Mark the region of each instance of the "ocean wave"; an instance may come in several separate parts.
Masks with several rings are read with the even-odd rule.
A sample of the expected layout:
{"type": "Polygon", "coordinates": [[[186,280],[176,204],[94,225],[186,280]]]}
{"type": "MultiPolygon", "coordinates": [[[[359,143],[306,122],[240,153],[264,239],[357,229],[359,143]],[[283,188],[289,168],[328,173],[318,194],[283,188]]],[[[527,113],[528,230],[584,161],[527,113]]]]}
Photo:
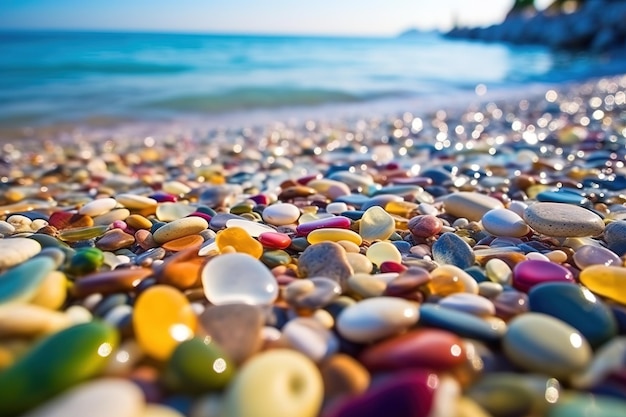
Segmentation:
{"type": "Polygon", "coordinates": [[[395,91],[389,91],[358,94],[345,91],[334,90],[272,87],[251,87],[247,88],[239,88],[221,92],[190,95],[181,95],[153,101],[143,106],[149,108],[183,112],[222,112],[238,110],[300,106],[315,106],[333,103],[355,103],[385,98],[406,96],[407,92],[395,91]]]}
{"type": "Polygon", "coordinates": [[[0,68],[5,76],[23,76],[44,75],[48,77],[59,76],[67,76],[76,74],[127,75],[149,75],[172,74],[185,72],[191,70],[189,66],[177,64],[164,64],[140,62],[85,62],[68,62],[51,64],[23,65],[5,65],[0,68]]]}

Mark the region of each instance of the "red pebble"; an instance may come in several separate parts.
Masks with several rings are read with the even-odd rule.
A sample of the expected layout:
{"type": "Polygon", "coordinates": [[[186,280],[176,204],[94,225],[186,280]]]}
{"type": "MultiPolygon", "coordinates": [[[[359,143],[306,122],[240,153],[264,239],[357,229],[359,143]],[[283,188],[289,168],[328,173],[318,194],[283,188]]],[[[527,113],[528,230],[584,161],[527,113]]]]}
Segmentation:
{"type": "Polygon", "coordinates": [[[296,230],[297,234],[301,236],[305,236],[314,230],[325,228],[338,228],[349,229],[352,221],[348,218],[343,216],[336,216],[332,217],[323,218],[304,223],[297,226],[296,230]]]}
{"type": "Polygon", "coordinates": [[[406,271],[408,268],[400,263],[393,261],[385,261],[380,264],[380,272],[385,273],[391,272],[395,272],[400,273],[406,271]]]}
{"type": "Polygon", "coordinates": [[[291,240],[289,236],[283,233],[275,232],[263,232],[258,237],[259,242],[266,248],[273,249],[284,249],[288,248],[291,244],[291,240]]]}

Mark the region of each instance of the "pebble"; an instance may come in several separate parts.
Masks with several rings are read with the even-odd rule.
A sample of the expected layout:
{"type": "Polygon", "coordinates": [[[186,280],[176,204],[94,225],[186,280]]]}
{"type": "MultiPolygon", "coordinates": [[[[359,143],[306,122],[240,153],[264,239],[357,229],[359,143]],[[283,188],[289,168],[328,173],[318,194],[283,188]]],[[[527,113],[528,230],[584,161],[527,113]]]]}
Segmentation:
{"type": "Polygon", "coordinates": [[[244,229],[237,227],[229,227],[218,232],[215,239],[215,242],[220,252],[224,253],[229,248],[239,253],[245,253],[257,259],[261,258],[263,254],[263,245],[258,240],[251,237],[244,229]]]}
{"type": "Polygon", "coordinates": [[[97,248],[104,251],[116,251],[120,249],[128,247],[135,243],[135,238],[134,236],[124,232],[123,230],[115,228],[110,230],[106,232],[97,240],[96,245],[97,248]]]}
{"type": "Polygon", "coordinates": [[[102,215],[111,211],[117,206],[118,202],[116,199],[107,197],[94,200],[82,206],[78,211],[79,214],[94,217],[102,215]]]}
{"type": "Polygon", "coordinates": [[[297,206],[289,203],[277,203],[266,207],[262,212],[263,220],[272,225],[278,226],[287,225],[295,223],[301,215],[300,210],[297,206]]]}
{"type": "Polygon", "coordinates": [[[139,210],[149,208],[156,207],[157,201],[151,198],[135,194],[123,193],[115,196],[115,199],[118,203],[131,210],[139,210]]]}
{"type": "Polygon", "coordinates": [[[359,223],[359,233],[363,240],[367,242],[371,242],[377,240],[387,240],[395,231],[395,221],[392,216],[387,213],[384,209],[378,206],[374,206],[365,211],[359,223]]]}
{"type": "Polygon", "coordinates": [[[456,293],[465,293],[478,294],[478,284],[473,277],[463,270],[453,265],[443,265],[437,267],[430,272],[430,279],[427,284],[430,293],[434,295],[445,296],[456,293]]]}
{"type": "Polygon", "coordinates": [[[20,264],[31,258],[41,251],[41,245],[35,240],[27,238],[15,237],[14,238],[0,239],[0,252],[2,255],[0,258],[0,271],[7,269],[20,264]]]}
{"type": "Polygon", "coordinates": [[[330,242],[349,241],[361,246],[363,239],[359,234],[349,229],[337,228],[321,228],[311,231],[307,236],[307,241],[312,245],[322,242],[330,242]]]}
{"type": "Polygon", "coordinates": [[[202,282],[205,296],[212,304],[219,305],[233,303],[241,303],[253,305],[271,305],[278,296],[278,285],[273,275],[259,260],[245,253],[228,253],[212,259],[202,269],[202,282]]]}
{"type": "Polygon", "coordinates": [[[412,235],[416,238],[428,238],[439,234],[443,227],[443,221],[437,217],[433,215],[429,214],[425,214],[421,215],[418,215],[411,218],[408,223],[407,226],[412,235]]]}
{"type": "Polygon", "coordinates": [[[156,217],[159,220],[163,222],[172,222],[191,216],[195,212],[195,208],[193,206],[179,202],[164,202],[158,204],[155,211],[156,217]]]}
{"type": "Polygon", "coordinates": [[[540,260],[526,260],[517,264],[513,270],[513,286],[521,291],[527,292],[536,285],[548,282],[559,282],[574,283],[574,278],[572,272],[563,266],[553,263],[540,260]]]}
{"type": "Polygon", "coordinates": [[[137,385],[125,379],[111,378],[102,378],[76,387],[64,393],[58,397],[25,414],[24,417],[79,417],[87,415],[95,417],[108,417],[112,416],[127,417],[135,417],[143,415],[145,404],[143,393],[137,385]]]}
{"type": "Polygon", "coordinates": [[[305,355],[315,363],[319,363],[335,354],[339,349],[339,342],[332,332],[316,320],[312,318],[300,317],[289,321],[282,329],[282,336],[288,342],[291,347],[305,355]]]}
{"type": "Polygon", "coordinates": [[[481,220],[483,226],[486,231],[495,236],[503,236],[522,237],[528,234],[530,230],[528,226],[520,216],[513,211],[503,208],[496,208],[485,213],[481,220]]]}
{"type": "Polygon", "coordinates": [[[206,220],[200,217],[193,216],[189,217],[186,217],[174,220],[157,229],[153,234],[154,241],[160,244],[168,242],[175,239],[199,233],[208,228],[209,225],[206,220]]]}
{"type": "Polygon", "coordinates": [[[48,275],[56,269],[56,264],[52,258],[40,256],[32,258],[0,274],[0,305],[7,303],[20,302],[29,302],[38,294],[40,286],[42,285],[48,275]]]}
{"type": "Polygon", "coordinates": [[[446,232],[441,235],[434,243],[432,246],[433,260],[441,265],[453,265],[462,269],[472,266],[476,260],[474,252],[467,242],[452,232],[446,232]]]}
{"type": "Polygon", "coordinates": [[[592,347],[597,347],[608,341],[617,335],[617,323],[610,309],[603,301],[596,297],[586,287],[558,282],[540,284],[532,288],[528,294],[530,311],[546,314],[557,318],[570,325],[582,334],[592,347]]]}
{"type": "Polygon", "coordinates": [[[554,237],[576,237],[595,236],[599,235],[603,232],[605,227],[602,218],[593,212],[581,207],[569,204],[546,202],[536,202],[524,210],[524,218],[528,225],[538,233],[554,237]]]}
{"type": "Polygon", "coordinates": [[[313,278],[302,279],[293,281],[284,288],[283,296],[288,303],[294,307],[315,310],[324,307],[342,294],[341,286],[336,281],[329,278],[321,277],[311,277],[313,278]]]}
{"type": "Polygon", "coordinates": [[[262,349],[262,329],[264,322],[264,316],[260,307],[244,304],[234,303],[221,305],[208,306],[199,317],[199,322],[203,329],[210,337],[228,356],[236,365],[241,365],[262,349]]]}
{"type": "Polygon", "coordinates": [[[417,323],[419,316],[419,307],[417,303],[393,297],[377,297],[360,301],[342,311],[337,320],[337,330],[341,336],[350,341],[358,343],[365,343],[374,341],[400,333],[417,323]]]}
{"type": "Polygon", "coordinates": [[[459,367],[465,363],[466,357],[464,346],[462,339],[453,333],[444,330],[425,328],[415,329],[400,335],[389,338],[381,342],[366,348],[359,356],[360,362],[371,372],[386,372],[425,368],[441,372],[447,372],[459,367]]]}
{"type": "Polygon", "coordinates": [[[626,284],[626,269],[618,266],[592,265],[582,270],[579,277],[581,283],[594,293],[616,301],[622,304],[626,304],[626,292],[622,290],[626,284]]]}
{"type": "Polygon", "coordinates": [[[443,203],[445,211],[451,215],[458,218],[466,218],[471,221],[480,221],[487,212],[493,209],[499,209],[503,208],[503,204],[498,200],[487,195],[474,192],[456,192],[446,197],[443,203]]]}
{"type": "Polygon", "coordinates": [[[592,351],[586,339],[575,329],[559,319],[540,313],[529,312],[515,318],[509,322],[507,331],[502,340],[503,350],[509,360],[524,370],[544,374],[551,377],[567,379],[585,369],[591,361],[592,351]],[[549,337],[537,337],[537,335],[549,335],[549,337]]]}
{"type": "Polygon", "coordinates": [[[342,246],[334,242],[321,242],[308,247],[303,251],[298,260],[298,275],[302,277],[324,277],[332,279],[340,285],[344,291],[347,287],[347,279],[355,273],[347,258],[345,250],[342,246]]]}
{"type": "Polygon", "coordinates": [[[419,307],[420,324],[438,328],[452,332],[462,337],[475,339],[486,342],[496,342],[500,340],[507,330],[507,325],[503,322],[489,322],[466,312],[459,311],[431,304],[424,304],[419,307]]]}
{"type": "Polygon", "coordinates": [[[331,403],[341,398],[350,397],[364,393],[370,385],[371,378],[370,374],[364,366],[358,361],[352,357],[346,354],[338,353],[329,358],[320,365],[320,370],[322,375],[324,386],[324,399],[326,404],[331,403]]]}
{"type": "Polygon", "coordinates": [[[367,249],[366,253],[366,257],[374,264],[380,266],[382,263],[390,261],[400,263],[402,260],[402,256],[396,246],[391,243],[387,241],[381,241],[373,244],[367,249]]]}
{"type": "Polygon", "coordinates": [[[587,245],[583,245],[574,252],[573,260],[577,267],[582,270],[589,266],[593,265],[616,266],[621,266],[622,262],[618,256],[613,252],[601,246],[587,245]]]}
{"type": "Polygon", "coordinates": [[[493,303],[485,297],[471,293],[455,293],[447,296],[440,300],[438,304],[443,307],[460,311],[475,315],[480,317],[487,316],[495,316],[495,307],[493,303]]]}
{"type": "Polygon", "coordinates": [[[270,415],[274,417],[315,417],[321,409],[324,391],[322,376],[316,365],[303,354],[293,350],[281,349],[274,349],[257,354],[241,368],[227,388],[225,395],[223,408],[220,414],[223,417],[262,417],[270,415]],[[267,409],[272,409],[269,415],[267,409]]]}
{"type": "Polygon", "coordinates": [[[242,229],[246,231],[251,237],[258,238],[261,234],[266,233],[274,233],[277,231],[273,227],[260,223],[258,223],[248,220],[237,218],[229,218],[225,223],[225,228],[237,227],[242,229]]]}

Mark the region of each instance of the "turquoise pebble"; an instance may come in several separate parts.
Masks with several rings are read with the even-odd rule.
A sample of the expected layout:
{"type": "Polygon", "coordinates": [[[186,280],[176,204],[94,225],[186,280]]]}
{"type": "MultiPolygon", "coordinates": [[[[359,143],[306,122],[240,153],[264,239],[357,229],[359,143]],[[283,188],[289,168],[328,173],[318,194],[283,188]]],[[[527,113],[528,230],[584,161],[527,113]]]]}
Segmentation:
{"type": "Polygon", "coordinates": [[[558,191],[544,191],[539,193],[536,197],[537,201],[542,202],[551,202],[558,203],[571,204],[576,205],[582,207],[590,207],[591,203],[588,199],[578,193],[567,190],[562,189],[558,191]]]}
{"type": "Polygon", "coordinates": [[[104,253],[99,249],[90,247],[78,249],[72,258],[71,257],[66,273],[77,276],[85,275],[95,271],[104,263],[104,253]]]}
{"type": "Polygon", "coordinates": [[[463,269],[469,268],[470,266],[474,265],[475,259],[475,254],[471,247],[462,238],[451,232],[446,232],[439,237],[432,246],[433,258],[439,265],[453,265],[463,269]]]}
{"type": "Polygon", "coordinates": [[[43,256],[38,256],[28,260],[17,266],[8,270],[0,275],[0,305],[12,302],[28,302],[36,293],[39,287],[49,273],[56,269],[56,263],[51,257],[43,256]]]}
{"type": "Polygon", "coordinates": [[[342,202],[353,206],[358,209],[364,204],[370,200],[370,198],[362,194],[350,194],[348,195],[340,196],[333,201],[336,202],[342,202]]]}
{"type": "Polygon", "coordinates": [[[606,396],[597,395],[588,393],[568,393],[568,395],[562,396],[556,404],[547,412],[547,417],[624,417],[626,408],[626,401],[606,396]]]}
{"type": "Polygon", "coordinates": [[[446,308],[431,304],[423,304],[420,308],[420,324],[427,326],[435,327],[451,331],[462,337],[477,339],[486,342],[498,342],[506,331],[506,326],[494,326],[489,322],[467,313],[446,308]]]}
{"type": "Polygon", "coordinates": [[[589,342],[593,347],[597,347],[614,337],[617,333],[617,323],[609,307],[601,300],[584,287],[567,283],[554,282],[537,285],[528,292],[530,311],[546,314],[558,318],[578,330],[589,342]]]}

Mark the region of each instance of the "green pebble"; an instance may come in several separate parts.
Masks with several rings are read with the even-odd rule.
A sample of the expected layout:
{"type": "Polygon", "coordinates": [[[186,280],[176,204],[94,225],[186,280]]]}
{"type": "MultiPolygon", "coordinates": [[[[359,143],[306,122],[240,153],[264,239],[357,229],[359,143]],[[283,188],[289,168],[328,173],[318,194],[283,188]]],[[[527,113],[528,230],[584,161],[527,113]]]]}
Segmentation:
{"type": "Polygon", "coordinates": [[[255,205],[255,203],[251,201],[244,201],[231,207],[230,212],[232,214],[243,215],[241,214],[247,213],[251,213],[255,205]]]}
{"type": "Polygon", "coordinates": [[[71,259],[66,271],[69,275],[78,276],[86,275],[86,274],[97,271],[104,263],[104,254],[99,248],[79,248],[71,259]]]}
{"type": "Polygon", "coordinates": [[[176,392],[182,392],[195,395],[222,389],[227,385],[234,374],[234,365],[215,343],[211,342],[205,343],[207,339],[193,338],[180,343],[173,352],[166,366],[164,373],[163,381],[167,388],[176,392]]]}
{"type": "Polygon", "coordinates": [[[598,395],[583,393],[569,393],[560,399],[547,413],[547,417],[624,417],[626,408],[626,401],[616,398],[598,395]]]}
{"type": "Polygon", "coordinates": [[[291,257],[288,253],[283,250],[270,250],[263,253],[260,260],[270,269],[281,265],[288,265],[291,261],[291,257]]]}
{"type": "Polygon", "coordinates": [[[108,361],[109,354],[115,350],[119,342],[119,336],[116,330],[104,322],[90,322],[78,324],[51,335],[41,341],[11,366],[0,373],[0,415],[4,417],[12,417],[23,413],[47,401],[66,390],[101,373],[108,361]]]}

